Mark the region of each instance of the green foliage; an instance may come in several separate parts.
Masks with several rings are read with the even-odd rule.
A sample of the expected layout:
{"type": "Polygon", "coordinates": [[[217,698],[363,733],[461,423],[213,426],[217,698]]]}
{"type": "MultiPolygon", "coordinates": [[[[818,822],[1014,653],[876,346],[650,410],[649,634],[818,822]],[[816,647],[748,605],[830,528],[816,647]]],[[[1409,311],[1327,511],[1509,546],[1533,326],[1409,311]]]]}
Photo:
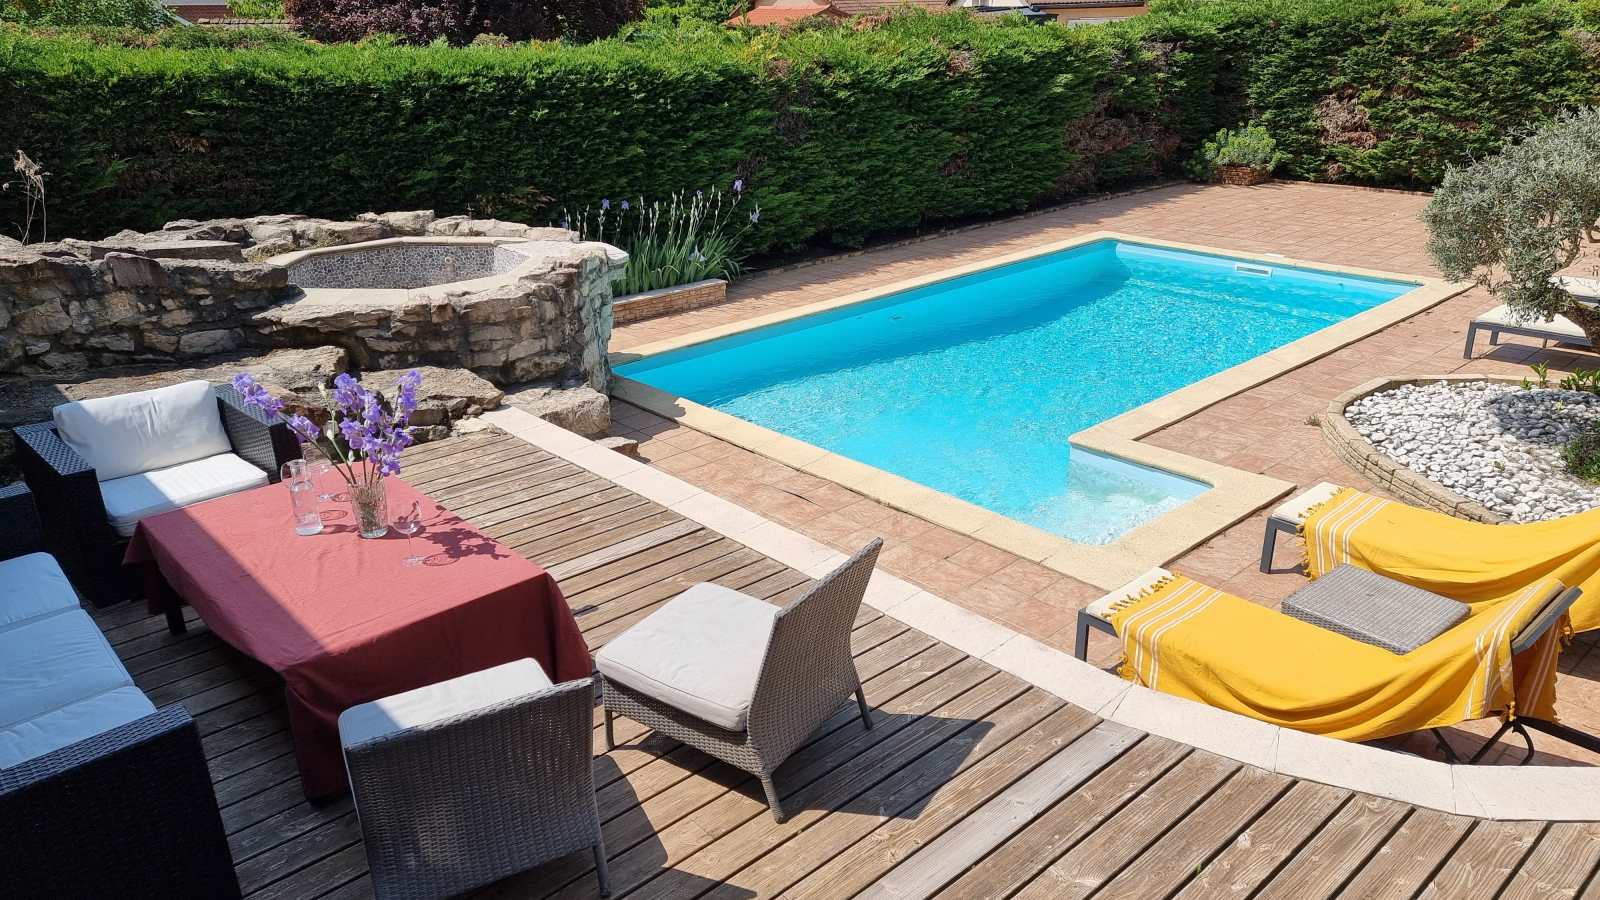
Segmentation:
{"type": "Polygon", "coordinates": [[[1600,432],[1591,431],[1573,438],[1562,448],[1561,455],[1570,473],[1591,483],[1600,483],[1600,432]]]}
{"type": "Polygon", "coordinates": [[[1202,145],[1201,156],[1209,166],[1244,166],[1252,169],[1273,168],[1289,159],[1289,155],[1276,150],[1276,142],[1265,129],[1257,126],[1245,126],[1234,132],[1226,128],[1217,132],[1215,138],[1202,145]]]}
{"type": "Polygon", "coordinates": [[[604,201],[553,224],[574,229],[586,240],[607,241],[624,249],[629,255],[623,280],[614,283],[614,293],[619,296],[717,278],[732,279],[742,271],[740,244],[744,233],[759,222],[760,208],[745,203],[742,181],[735,181],[732,188],[674,192],[666,201],[604,201]]]}
{"type": "Polygon", "coordinates": [[[0,22],[12,22],[45,27],[106,27],[151,31],[170,25],[175,19],[157,0],[0,0],[0,22]]]}
{"type": "Polygon", "coordinates": [[[1431,234],[1427,249],[1442,272],[1452,279],[1474,279],[1519,313],[1546,319],[1562,313],[1587,330],[1598,316],[1551,282],[1553,275],[1576,262],[1588,250],[1588,238],[1600,222],[1600,107],[1565,113],[1499,154],[1481,159],[1469,166],[1451,168],[1421,215],[1431,234]]]}
{"type": "Polygon", "coordinates": [[[283,18],[285,14],[282,0],[229,0],[228,4],[231,11],[241,18],[253,18],[272,19],[283,18]]]}
{"type": "Polygon", "coordinates": [[[1586,391],[1593,393],[1600,394],[1600,370],[1587,370],[1580,367],[1575,367],[1573,373],[1562,379],[1559,383],[1559,387],[1564,390],[1575,391],[1586,391]]]}

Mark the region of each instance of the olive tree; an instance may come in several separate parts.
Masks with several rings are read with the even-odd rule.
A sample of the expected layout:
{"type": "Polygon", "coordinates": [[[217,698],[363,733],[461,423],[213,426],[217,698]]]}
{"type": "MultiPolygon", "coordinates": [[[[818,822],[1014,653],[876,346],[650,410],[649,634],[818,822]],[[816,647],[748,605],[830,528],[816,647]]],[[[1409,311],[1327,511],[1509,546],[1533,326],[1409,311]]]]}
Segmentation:
{"type": "Polygon", "coordinates": [[[1448,171],[1421,215],[1431,234],[1427,249],[1442,272],[1453,280],[1472,279],[1526,319],[1548,321],[1559,314],[1578,324],[1596,347],[1600,347],[1600,309],[1582,304],[1551,282],[1553,275],[1594,254],[1595,229],[1600,220],[1600,107],[1564,113],[1515,144],[1509,143],[1497,154],[1448,171]]]}

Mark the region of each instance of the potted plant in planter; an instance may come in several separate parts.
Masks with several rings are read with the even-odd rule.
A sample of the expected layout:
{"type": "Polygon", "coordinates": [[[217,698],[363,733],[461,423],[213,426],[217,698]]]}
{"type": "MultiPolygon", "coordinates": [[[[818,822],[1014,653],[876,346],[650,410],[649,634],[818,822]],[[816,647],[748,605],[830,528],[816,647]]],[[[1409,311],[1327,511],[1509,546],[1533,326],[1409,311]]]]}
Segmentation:
{"type": "Polygon", "coordinates": [[[1236,131],[1221,129],[1213,141],[1206,142],[1201,149],[1202,157],[1212,170],[1215,180],[1226,184],[1247,185],[1259,184],[1270,180],[1274,167],[1288,159],[1288,154],[1276,151],[1276,143],[1264,127],[1246,126],[1236,131]]]}

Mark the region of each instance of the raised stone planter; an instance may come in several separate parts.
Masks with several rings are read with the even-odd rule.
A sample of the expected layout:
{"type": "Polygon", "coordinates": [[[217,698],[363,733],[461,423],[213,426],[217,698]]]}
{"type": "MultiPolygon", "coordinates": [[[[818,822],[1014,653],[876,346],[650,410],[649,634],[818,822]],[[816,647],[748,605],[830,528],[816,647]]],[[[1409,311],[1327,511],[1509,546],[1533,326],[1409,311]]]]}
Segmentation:
{"type": "Polygon", "coordinates": [[[620,325],[667,314],[701,308],[723,302],[726,297],[727,281],[720,279],[710,279],[679,286],[638,293],[616,298],[613,305],[614,323],[620,325]]]}
{"type": "Polygon", "coordinates": [[[1405,377],[1389,377],[1376,379],[1348,391],[1331,401],[1320,422],[1324,438],[1341,460],[1400,499],[1415,506],[1431,509],[1467,520],[1495,524],[1505,523],[1506,519],[1478,503],[1462,496],[1397,463],[1379,451],[1353,428],[1345,417],[1346,407],[1369,395],[1390,390],[1405,384],[1447,382],[1453,384],[1486,381],[1500,383],[1520,384],[1523,379],[1501,376],[1467,375],[1405,377]]]}

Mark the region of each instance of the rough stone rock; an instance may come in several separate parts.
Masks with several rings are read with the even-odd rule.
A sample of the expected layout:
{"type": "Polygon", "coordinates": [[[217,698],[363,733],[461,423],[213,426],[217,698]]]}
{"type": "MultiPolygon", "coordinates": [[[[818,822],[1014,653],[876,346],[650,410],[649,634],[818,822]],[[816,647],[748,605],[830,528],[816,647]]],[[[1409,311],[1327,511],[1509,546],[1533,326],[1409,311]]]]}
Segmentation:
{"type": "Polygon", "coordinates": [[[577,243],[580,239],[576,232],[566,229],[534,226],[492,219],[474,219],[464,216],[452,216],[433,221],[427,228],[427,234],[442,236],[518,237],[532,240],[577,243]]]}
{"type": "Polygon", "coordinates": [[[453,430],[455,434],[462,435],[488,431],[500,431],[495,426],[476,417],[467,417],[454,423],[453,430]]]}
{"type": "MultiPolygon", "coordinates": [[[[464,416],[472,408],[483,410],[498,407],[505,393],[493,384],[467,370],[428,366],[415,367],[422,379],[418,393],[420,417],[413,417],[413,423],[426,427],[464,416]]],[[[396,369],[362,373],[360,381],[366,387],[392,397],[395,383],[409,370],[396,369]]]]}
{"type": "Polygon", "coordinates": [[[205,331],[193,331],[180,336],[178,350],[180,354],[200,356],[229,351],[235,349],[239,344],[239,333],[234,329],[218,329],[205,331]]]}
{"type": "Polygon", "coordinates": [[[108,265],[115,286],[123,289],[136,290],[166,287],[170,279],[165,269],[156,260],[143,256],[120,252],[109,252],[103,257],[108,265]]]}
{"type": "Polygon", "coordinates": [[[166,233],[147,235],[134,233],[126,235],[121,234],[101,241],[92,242],[69,239],[62,240],[58,243],[83,258],[93,260],[105,258],[109,253],[126,253],[158,259],[211,259],[232,262],[245,262],[239,243],[222,240],[188,239],[176,238],[166,233]]]}
{"type": "Polygon", "coordinates": [[[594,440],[595,444],[615,451],[627,456],[637,458],[639,454],[639,445],[637,440],[620,436],[608,436],[594,440]]]}
{"type": "Polygon", "coordinates": [[[568,430],[584,436],[604,435],[610,427],[610,398],[585,385],[568,386],[535,384],[511,387],[504,397],[506,403],[568,430]]]}
{"type": "Polygon", "coordinates": [[[384,213],[376,216],[376,221],[386,225],[395,236],[421,236],[428,233],[428,227],[436,220],[434,210],[420,210],[418,211],[403,211],[384,213]]]}

